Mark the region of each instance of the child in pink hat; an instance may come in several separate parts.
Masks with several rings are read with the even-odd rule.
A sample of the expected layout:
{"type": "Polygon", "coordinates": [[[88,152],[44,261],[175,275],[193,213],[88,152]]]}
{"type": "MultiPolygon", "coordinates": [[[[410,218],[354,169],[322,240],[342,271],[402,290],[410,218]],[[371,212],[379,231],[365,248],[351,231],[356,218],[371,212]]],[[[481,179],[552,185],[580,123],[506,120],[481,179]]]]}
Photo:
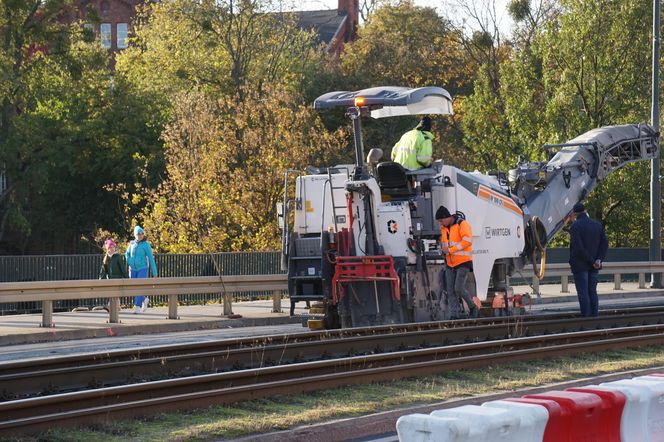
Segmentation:
{"type": "Polygon", "coordinates": [[[105,253],[99,275],[99,279],[107,279],[128,278],[126,264],[123,256],[116,253],[116,243],[111,239],[107,239],[104,244],[105,253]]]}

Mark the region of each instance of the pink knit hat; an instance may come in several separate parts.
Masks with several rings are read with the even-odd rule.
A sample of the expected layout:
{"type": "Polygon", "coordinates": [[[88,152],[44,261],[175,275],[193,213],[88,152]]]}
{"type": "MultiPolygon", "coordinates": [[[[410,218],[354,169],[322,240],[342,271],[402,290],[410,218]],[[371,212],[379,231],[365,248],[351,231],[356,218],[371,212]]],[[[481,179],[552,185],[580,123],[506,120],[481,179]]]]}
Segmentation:
{"type": "Polygon", "coordinates": [[[115,247],[116,247],[116,243],[111,239],[107,239],[104,244],[106,249],[107,249],[112,246],[115,247]]]}

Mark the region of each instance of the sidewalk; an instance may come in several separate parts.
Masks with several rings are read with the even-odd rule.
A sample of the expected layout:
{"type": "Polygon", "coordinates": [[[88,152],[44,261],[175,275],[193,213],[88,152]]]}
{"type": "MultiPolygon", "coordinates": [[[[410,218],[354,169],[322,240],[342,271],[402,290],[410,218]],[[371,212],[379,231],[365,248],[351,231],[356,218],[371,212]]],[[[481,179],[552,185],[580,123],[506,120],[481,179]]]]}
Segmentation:
{"type": "Polygon", "coordinates": [[[298,315],[306,315],[309,311],[304,309],[304,303],[300,303],[295,312],[296,316],[289,317],[289,300],[282,301],[282,313],[272,313],[272,300],[233,303],[232,308],[234,314],[230,318],[222,316],[223,308],[221,304],[178,306],[179,320],[168,320],[168,306],[149,307],[145,313],[134,314],[134,309],[122,309],[120,313],[120,324],[108,324],[109,315],[105,310],[61,312],[53,313],[54,328],[41,328],[42,314],[29,314],[0,316],[0,345],[7,345],[101,337],[122,336],[141,334],[160,333],[221,328],[229,328],[297,323],[301,323],[302,319],[298,315]]]}
{"type": "MultiPolygon", "coordinates": [[[[664,289],[658,289],[646,288],[640,289],[637,282],[623,282],[621,290],[614,290],[614,282],[600,282],[598,285],[598,294],[600,301],[607,300],[634,298],[664,297],[664,289]]],[[[576,289],[572,280],[568,285],[569,293],[561,293],[561,284],[552,284],[540,285],[540,296],[533,294],[532,287],[525,285],[513,285],[514,293],[519,294],[529,293],[534,304],[550,303],[573,302],[578,302],[576,289]]]]}
{"type": "MultiPolygon", "coordinates": [[[[272,300],[241,302],[233,303],[232,308],[234,314],[233,319],[222,316],[223,306],[219,304],[184,306],[178,306],[179,320],[168,320],[168,306],[151,308],[144,313],[134,314],[132,309],[121,310],[119,324],[108,324],[108,313],[103,310],[95,311],[60,312],[53,315],[54,327],[46,329],[41,327],[41,314],[33,314],[0,316],[0,345],[6,345],[91,338],[210,329],[283,324],[302,322],[302,317],[308,314],[302,302],[297,304],[295,317],[289,317],[289,302],[286,298],[282,303],[282,313],[272,313],[272,300]]],[[[623,290],[614,290],[614,284],[606,282],[598,285],[601,309],[613,306],[623,306],[628,303],[651,304],[664,304],[664,289],[638,289],[638,283],[623,283],[623,290]]],[[[540,285],[541,296],[533,295],[530,286],[514,286],[514,294],[531,293],[533,303],[531,313],[558,309],[573,310],[578,309],[578,301],[573,283],[569,283],[570,293],[561,293],[561,284],[540,285]]]]}

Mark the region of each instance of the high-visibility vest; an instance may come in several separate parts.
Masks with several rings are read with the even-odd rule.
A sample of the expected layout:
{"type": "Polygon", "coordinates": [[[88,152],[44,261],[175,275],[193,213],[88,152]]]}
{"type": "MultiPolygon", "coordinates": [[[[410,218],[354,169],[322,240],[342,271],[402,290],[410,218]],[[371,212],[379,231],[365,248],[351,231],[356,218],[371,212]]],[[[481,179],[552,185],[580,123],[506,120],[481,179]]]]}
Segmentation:
{"type": "Polygon", "coordinates": [[[391,160],[400,164],[407,169],[412,170],[416,170],[430,165],[432,158],[432,146],[433,134],[428,131],[423,131],[418,129],[414,129],[406,132],[394,146],[391,153],[391,160]]]}
{"type": "Polygon", "coordinates": [[[446,258],[447,265],[451,267],[456,267],[462,263],[472,261],[472,229],[470,223],[463,219],[457,219],[457,221],[448,227],[441,227],[441,250],[447,251],[446,258]]]}

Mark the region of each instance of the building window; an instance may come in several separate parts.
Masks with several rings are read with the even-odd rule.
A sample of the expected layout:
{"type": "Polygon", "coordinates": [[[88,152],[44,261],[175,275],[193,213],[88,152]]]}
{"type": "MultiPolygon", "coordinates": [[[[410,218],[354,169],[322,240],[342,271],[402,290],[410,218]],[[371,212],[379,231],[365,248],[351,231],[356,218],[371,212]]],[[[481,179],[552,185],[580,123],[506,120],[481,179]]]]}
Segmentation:
{"type": "Polygon", "coordinates": [[[102,23],[100,26],[101,43],[104,48],[110,49],[112,40],[111,39],[111,24],[109,23],[102,23]]]}
{"type": "Polygon", "coordinates": [[[127,34],[128,30],[127,23],[118,23],[117,26],[116,30],[117,40],[117,48],[119,49],[123,49],[127,47],[127,34]]]}
{"type": "Polygon", "coordinates": [[[101,2],[101,13],[103,17],[107,16],[109,12],[109,2],[105,0],[101,2]]]}

